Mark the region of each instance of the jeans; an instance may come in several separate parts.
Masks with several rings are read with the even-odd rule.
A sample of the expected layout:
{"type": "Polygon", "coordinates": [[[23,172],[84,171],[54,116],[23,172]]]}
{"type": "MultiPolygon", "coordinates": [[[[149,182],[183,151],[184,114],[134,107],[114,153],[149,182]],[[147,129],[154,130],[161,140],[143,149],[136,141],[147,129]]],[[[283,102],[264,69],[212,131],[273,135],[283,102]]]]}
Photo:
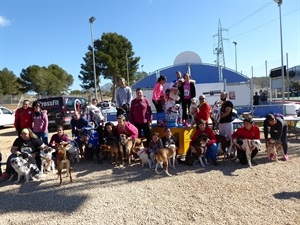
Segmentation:
{"type": "Polygon", "coordinates": [[[211,159],[212,161],[216,161],[217,159],[217,154],[218,148],[216,143],[211,144],[213,145],[208,146],[206,152],[205,156],[207,159],[211,159]]]}
{"type": "Polygon", "coordinates": [[[38,138],[40,138],[43,142],[44,144],[48,145],[48,133],[38,132],[34,132],[38,138]]]}

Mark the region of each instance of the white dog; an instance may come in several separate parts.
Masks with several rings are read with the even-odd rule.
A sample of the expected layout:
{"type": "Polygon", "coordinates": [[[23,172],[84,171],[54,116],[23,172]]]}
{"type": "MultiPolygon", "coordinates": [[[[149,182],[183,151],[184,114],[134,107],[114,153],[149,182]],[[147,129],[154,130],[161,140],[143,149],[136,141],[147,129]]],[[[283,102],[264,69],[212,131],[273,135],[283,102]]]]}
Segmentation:
{"type": "MultiPolygon", "coordinates": [[[[25,182],[28,182],[30,179],[35,180],[36,180],[34,176],[35,175],[39,173],[39,171],[38,167],[34,164],[29,163],[27,159],[23,159],[21,156],[17,156],[17,157],[12,158],[10,162],[11,162],[11,166],[13,167],[15,171],[18,175],[18,178],[16,182],[14,183],[18,183],[23,175],[25,178],[25,182]]],[[[12,174],[9,180],[10,182],[13,178],[14,174],[12,174]]]]}
{"type": "Polygon", "coordinates": [[[143,166],[146,165],[148,163],[149,168],[151,171],[151,164],[152,162],[150,158],[148,152],[147,154],[147,149],[144,147],[142,147],[137,153],[137,154],[141,160],[141,167],[145,167],[143,166]]]}
{"type": "Polygon", "coordinates": [[[189,118],[188,118],[186,123],[188,124],[186,125],[194,126],[192,125],[196,124],[196,118],[198,111],[198,103],[197,98],[193,98],[192,97],[190,106],[189,111],[189,118]]]}
{"type": "Polygon", "coordinates": [[[52,171],[53,174],[55,169],[55,164],[53,159],[52,158],[52,153],[56,152],[54,151],[56,150],[50,147],[46,147],[40,151],[41,163],[41,175],[42,175],[47,171],[52,171]]]}
{"type": "Polygon", "coordinates": [[[237,145],[238,143],[242,149],[246,151],[246,155],[249,167],[252,168],[251,157],[251,153],[253,149],[257,148],[259,151],[261,148],[261,143],[259,139],[249,140],[251,139],[242,139],[237,141],[237,145]]]}

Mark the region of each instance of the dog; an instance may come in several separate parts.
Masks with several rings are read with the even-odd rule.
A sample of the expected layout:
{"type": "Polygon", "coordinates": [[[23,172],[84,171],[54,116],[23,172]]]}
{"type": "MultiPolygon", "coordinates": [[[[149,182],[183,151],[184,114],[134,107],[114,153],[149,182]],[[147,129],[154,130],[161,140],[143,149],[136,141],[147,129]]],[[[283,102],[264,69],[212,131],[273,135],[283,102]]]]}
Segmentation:
{"type": "Polygon", "coordinates": [[[104,139],[105,143],[100,145],[100,147],[104,153],[105,152],[111,153],[111,163],[117,165],[119,154],[119,147],[116,140],[116,142],[109,143],[105,140],[104,139]],[[112,160],[115,158],[115,161],[112,160]]]}
{"type": "Polygon", "coordinates": [[[56,145],[56,161],[58,173],[58,176],[60,179],[59,187],[61,185],[62,181],[62,171],[64,167],[66,168],[67,176],[68,177],[69,175],[70,179],[70,183],[74,182],[73,181],[72,179],[71,170],[70,161],[67,156],[67,152],[66,147],[68,145],[63,144],[60,144],[56,145]]]}
{"type": "Polygon", "coordinates": [[[246,151],[246,155],[249,167],[252,168],[251,157],[251,153],[253,149],[257,148],[259,151],[261,148],[261,143],[259,139],[252,139],[254,140],[246,139],[240,139],[236,141],[238,142],[236,143],[240,146],[239,147],[245,151],[246,151]]]}
{"type": "Polygon", "coordinates": [[[189,110],[189,114],[188,118],[186,122],[187,125],[192,127],[193,126],[196,124],[196,118],[198,111],[198,105],[197,105],[198,103],[197,98],[193,98],[192,97],[190,106],[189,110]]]}
{"type": "Polygon", "coordinates": [[[124,134],[120,134],[120,138],[119,145],[122,161],[122,165],[126,164],[125,163],[125,154],[126,156],[128,161],[128,165],[131,165],[131,159],[132,155],[138,151],[136,148],[137,147],[143,144],[143,142],[145,142],[148,140],[144,138],[141,138],[143,139],[137,138],[131,139],[124,134]],[[124,149],[125,147],[125,151],[124,153],[124,149]]]}
{"type": "Polygon", "coordinates": [[[141,159],[141,167],[144,167],[147,163],[149,167],[149,170],[151,170],[151,166],[152,162],[147,150],[144,146],[142,148],[141,146],[137,152],[138,157],[141,159]]]}
{"type": "Polygon", "coordinates": [[[66,147],[67,152],[71,163],[74,163],[76,158],[77,163],[79,163],[80,159],[79,154],[79,150],[77,142],[70,140],[69,144],[66,143],[64,144],[67,144],[66,147]]]}
{"type": "Polygon", "coordinates": [[[171,145],[166,148],[166,147],[163,148],[159,151],[158,152],[155,157],[156,160],[155,173],[158,174],[158,171],[157,171],[159,164],[163,163],[164,170],[165,172],[168,176],[172,176],[168,171],[168,165],[170,164],[169,159],[172,159],[173,165],[172,165],[175,170],[177,168],[175,168],[176,150],[176,146],[173,144],[171,144],[171,145]]]}
{"type": "Polygon", "coordinates": [[[217,130],[218,129],[218,125],[220,118],[221,113],[221,109],[222,101],[220,100],[216,100],[214,104],[211,111],[211,117],[213,124],[213,130],[217,130]]]}
{"type": "MultiPolygon", "coordinates": [[[[26,177],[25,178],[25,183],[29,182],[29,180],[36,180],[35,175],[39,174],[40,171],[39,171],[38,167],[34,164],[29,163],[27,159],[23,159],[22,155],[15,157],[10,160],[11,165],[14,169],[18,176],[16,183],[20,182],[22,176],[26,177]]],[[[9,181],[10,181],[13,179],[14,173],[13,173],[10,178],[9,181]]]]}
{"type": "Polygon", "coordinates": [[[270,138],[266,140],[266,148],[268,156],[269,159],[272,160],[275,158],[275,159],[278,163],[278,155],[279,151],[283,151],[283,147],[281,142],[275,140],[275,139],[270,138]],[[273,156],[270,155],[273,154],[273,156]]]}
{"type": "Polygon", "coordinates": [[[50,147],[46,147],[40,151],[41,163],[41,175],[42,175],[47,171],[52,171],[53,174],[55,169],[55,164],[53,159],[52,158],[52,153],[56,152],[54,151],[56,150],[50,147]]]}
{"type": "Polygon", "coordinates": [[[209,139],[205,133],[201,133],[196,139],[191,146],[191,151],[192,155],[194,152],[197,156],[202,167],[205,167],[205,163],[207,165],[209,165],[205,156],[207,148],[207,142],[208,144],[210,140],[209,139]]]}
{"type": "Polygon", "coordinates": [[[169,121],[175,121],[175,123],[177,123],[181,117],[181,112],[180,108],[181,108],[180,104],[174,104],[170,107],[166,106],[168,107],[166,115],[166,120],[169,121]]]}
{"type": "Polygon", "coordinates": [[[221,153],[220,151],[219,155],[223,155],[223,163],[225,159],[225,158],[229,158],[229,153],[228,155],[230,144],[228,143],[230,143],[225,136],[217,134],[215,135],[216,139],[216,143],[220,145],[220,147],[221,153]]]}

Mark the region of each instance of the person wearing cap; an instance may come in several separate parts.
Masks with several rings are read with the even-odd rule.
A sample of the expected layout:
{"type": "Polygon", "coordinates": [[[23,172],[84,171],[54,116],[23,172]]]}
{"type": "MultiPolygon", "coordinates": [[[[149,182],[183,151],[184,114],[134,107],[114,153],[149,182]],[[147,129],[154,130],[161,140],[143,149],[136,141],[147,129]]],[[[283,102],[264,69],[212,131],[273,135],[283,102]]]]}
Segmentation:
{"type": "Polygon", "coordinates": [[[196,122],[202,119],[202,120],[206,121],[207,124],[210,117],[211,112],[211,108],[209,104],[207,103],[205,95],[200,95],[199,98],[199,104],[196,117],[196,122]]]}
{"type": "MultiPolygon", "coordinates": [[[[119,81],[120,86],[116,91],[115,101],[116,103],[116,107],[122,109],[126,111],[127,116],[129,116],[130,107],[132,99],[132,91],[130,87],[128,86],[126,86],[126,82],[124,78],[121,78],[119,81]]],[[[129,118],[126,119],[129,120],[129,118]]]]}
{"type": "Polygon", "coordinates": [[[32,129],[33,115],[33,111],[34,111],[32,107],[30,107],[30,103],[29,100],[24,100],[21,108],[18,108],[15,113],[15,117],[14,126],[19,136],[23,128],[28,128],[32,129]]]}
{"type": "Polygon", "coordinates": [[[40,138],[47,146],[48,144],[48,119],[47,110],[42,110],[41,107],[41,103],[37,101],[34,101],[32,105],[33,109],[34,109],[33,116],[33,131],[39,139],[40,138]]]}
{"type": "MultiPolygon", "coordinates": [[[[267,140],[269,133],[269,129],[268,129],[270,126],[270,134],[271,138],[281,142],[283,146],[284,156],[283,155],[283,160],[286,161],[288,160],[288,154],[287,135],[287,129],[288,127],[284,119],[279,116],[276,116],[272,114],[267,114],[263,124],[264,130],[264,136],[265,140],[267,140]]],[[[272,155],[270,155],[270,158],[272,158],[272,155]]]]}
{"type": "Polygon", "coordinates": [[[47,147],[33,132],[32,130],[28,128],[24,128],[20,133],[20,137],[16,138],[11,148],[11,153],[12,153],[8,158],[6,164],[6,170],[2,175],[0,178],[0,181],[7,180],[10,176],[14,170],[12,166],[11,165],[11,159],[18,156],[18,155],[22,155],[23,158],[28,158],[29,162],[33,164],[37,164],[38,168],[41,169],[41,165],[40,150],[46,147],[47,147]]]}
{"type": "Polygon", "coordinates": [[[190,148],[192,148],[193,142],[195,142],[199,135],[205,133],[207,136],[209,140],[209,141],[207,144],[207,148],[205,156],[206,159],[210,159],[216,167],[218,165],[217,160],[217,151],[218,149],[216,141],[217,141],[213,130],[208,126],[206,125],[206,121],[205,121],[201,119],[197,122],[197,128],[195,132],[192,137],[192,141],[190,143],[190,148]]]}
{"type": "Polygon", "coordinates": [[[95,155],[98,163],[101,163],[102,161],[102,157],[100,157],[100,152],[99,137],[98,132],[95,130],[94,130],[93,126],[89,125],[87,125],[84,129],[86,132],[86,144],[85,148],[84,157],[85,159],[91,161],[93,160],[93,156],[95,155]]]}
{"type": "MultiPolygon", "coordinates": [[[[260,131],[258,126],[254,124],[253,125],[253,120],[251,116],[248,116],[250,117],[244,119],[243,124],[244,126],[238,128],[232,135],[232,141],[237,147],[237,157],[239,160],[241,164],[245,165],[248,163],[246,155],[246,151],[239,147],[238,143],[237,145],[237,140],[240,139],[248,139],[252,140],[256,139],[260,139],[260,131]]],[[[253,159],[256,155],[258,153],[258,149],[256,148],[252,150],[251,155],[251,159],[253,160],[253,159]]],[[[257,162],[253,161],[253,164],[257,164],[255,163],[257,162]]]]}

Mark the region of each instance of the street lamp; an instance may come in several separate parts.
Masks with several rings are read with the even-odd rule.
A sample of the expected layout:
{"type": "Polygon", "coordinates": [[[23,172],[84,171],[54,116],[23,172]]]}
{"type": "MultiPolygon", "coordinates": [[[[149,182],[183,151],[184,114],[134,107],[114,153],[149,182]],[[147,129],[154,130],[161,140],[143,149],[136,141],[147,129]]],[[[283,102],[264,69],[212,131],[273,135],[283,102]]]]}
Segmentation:
{"type": "Polygon", "coordinates": [[[237,74],[237,49],[236,48],[237,42],[234,41],[233,43],[235,46],[235,68],[237,74]]]}
{"type": "Polygon", "coordinates": [[[285,84],[284,73],[283,56],[283,44],[282,31],[282,27],[281,10],[282,0],[273,0],[278,4],[279,10],[280,27],[280,34],[281,50],[281,67],[282,83],[282,98],[284,104],[285,98],[285,84]]]}
{"type": "Polygon", "coordinates": [[[98,100],[97,88],[96,75],[95,58],[94,47],[93,30],[93,23],[96,19],[96,18],[92,16],[89,20],[91,31],[91,37],[92,49],[93,65],[94,80],[95,92],[95,98],[98,100]]]}
{"type": "Polygon", "coordinates": [[[129,74],[128,61],[127,50],[126,53],[126,60],[127,74],[127,85],[130,86],[129,81],[129,74]]]}

